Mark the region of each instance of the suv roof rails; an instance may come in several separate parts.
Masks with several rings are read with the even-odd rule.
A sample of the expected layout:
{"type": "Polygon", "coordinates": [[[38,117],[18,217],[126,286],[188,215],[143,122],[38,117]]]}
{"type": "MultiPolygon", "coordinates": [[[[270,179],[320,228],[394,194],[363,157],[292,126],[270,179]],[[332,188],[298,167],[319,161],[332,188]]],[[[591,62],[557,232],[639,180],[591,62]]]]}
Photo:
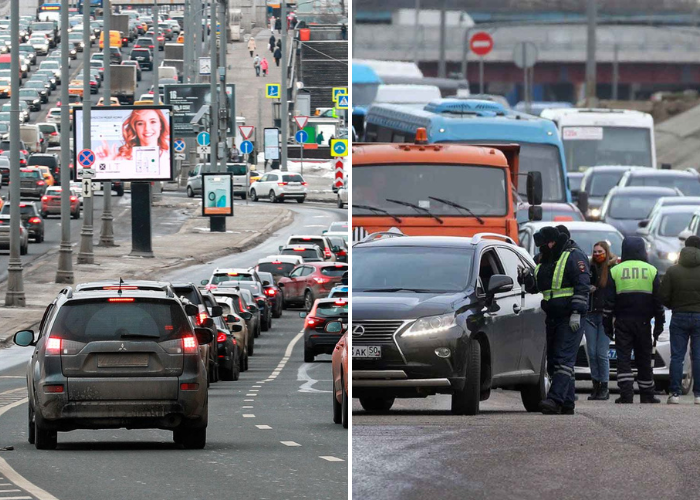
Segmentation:
{"type": "Polygon", "coordinates": [[[73,290],[72,287],[69,286],[64,288],[60,291],[60,294],[65,294],[68,299],[72,298],[73,294],[73,290]]]}
{"type": "Polygon", "coordinates": [[[89,291],[113,291],[121,289],[128,290],[159,291],[165,292],[169,298],[176,297],[170,284],[168,283],[160,285],[155,282],[151,282],[147,284],[135,284],[132,282],[125,282],[120,285],[118,282],[113,283],[109,281],[82,284],[76,287],[76,292],[89,291]]]}
{"type": "Polygon", "coordinates": [[[511,244],[516,245],[515,241],[511,237],[504,235],[496,233],[490,233],[484,232],[486,233],[479,233],[475,234],[472,238],[472,244],[477,244],[484,239],[488,238],[491,239],[500,239],[506,242],[511,244]]]}
{"type": "Polygon", "coordinates": [[[399,231],[381,231],[379,232],[371,233],[359,242],[357,243],[366,243],[382,239],[397,237],[404,237],[408,236],[399,231]]]}

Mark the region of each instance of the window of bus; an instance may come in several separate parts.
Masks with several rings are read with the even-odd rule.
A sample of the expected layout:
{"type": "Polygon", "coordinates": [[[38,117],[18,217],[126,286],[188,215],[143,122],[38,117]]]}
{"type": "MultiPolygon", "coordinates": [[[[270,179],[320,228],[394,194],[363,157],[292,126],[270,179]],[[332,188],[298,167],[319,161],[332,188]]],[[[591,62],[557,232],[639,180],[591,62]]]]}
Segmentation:
{"type": "Polygon", "coordinates": [[[562,135],[568,171],[582,171],[591,166],[616,165],[652,167],[652,158],[650,130],[645,128],[619,127],[605,126],[607,127],[562,127],[562,135]]]}
{"type": "MultiPolygon", "coordinates": [[[[421,164],[400,164],[396,165],[353,165],[353,203],[367,206],[401,216],[426,216],[426,212],[386,200],[391,199],[416,205],[422,209],[429,210],[432,214],[442,216],[469,216],[466,210],[446,204],[430,198],[438,198],[464,206],[477,215],[490,216],[504,216],[507,212],[506,181],[506,170],[501,168],[465,165],[421,164]]],[[[353,214],[361,216],[370,215],[381,215],[381,212],[353,208],[353,214]]]]}

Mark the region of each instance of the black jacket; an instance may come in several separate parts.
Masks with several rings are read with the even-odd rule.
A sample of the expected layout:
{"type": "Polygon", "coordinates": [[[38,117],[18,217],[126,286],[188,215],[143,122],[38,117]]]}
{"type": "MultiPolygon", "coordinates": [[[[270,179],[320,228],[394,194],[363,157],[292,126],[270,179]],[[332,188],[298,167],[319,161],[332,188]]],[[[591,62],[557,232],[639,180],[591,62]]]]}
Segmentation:
{"type": "Polygon", "coordinates": [[[670,267],[667,271],[661,283],[661,298],[665,306],[675,312],[687,312],[700,313],[700,249],[692,247],[686,247],[681,250],[678,264],[670,267]]]}
{"type": "Polygon", "coordinates": [[[608,278],[605,287],[601,287],[599,282],[602,265],[601,266],[594,262],[592,262],[590,266],[591,274],[591,284],[595,286],[596,290],[591,294],[590,301],[590,312],[599,313],[603,313],[605,308],[605,304],[608,294],[611,293],[611,288],[613,284],[612,276],[610,275],[610,271],[616,263],[616,258],[614,257],[609,259],[608,264],[608,278]]]}
{"type": "Polygon", "coordinates": [[[576,244],[565,235],[561,234],[555,246],[551,249],[543,247],[536,279],[537,291],[551,290],[555,269],[558,261],[564,251],[570,251],[566,264],[561,288],[573,288],[573,296],[567,297],[555,298],[542,302],[542,307],[549,317],[566,317],[575,312],[584,314],[588,311],[589,305],[590,271],[587,257],[576,244]]]}
{"type": "Polygon", "coordinates": [[[277,59],[281,59],[282,56],[280,48],[279,47],[275,49],[274,54],[274,58],[277,59]]]}

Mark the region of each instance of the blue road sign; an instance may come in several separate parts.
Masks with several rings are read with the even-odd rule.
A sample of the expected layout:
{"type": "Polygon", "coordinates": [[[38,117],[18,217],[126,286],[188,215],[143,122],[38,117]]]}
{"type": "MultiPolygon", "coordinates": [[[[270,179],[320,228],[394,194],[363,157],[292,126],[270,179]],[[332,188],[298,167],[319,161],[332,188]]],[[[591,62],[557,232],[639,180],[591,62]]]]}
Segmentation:
{"type": "Polygon", "coordinates": [[[176,152],[182,152],[184,151],[186,146],[185,142],[181,139],[174,140],[173,147],[176,152]]]}
{"type": "Polygon", "coordinates": [[[339,109],[348,109],[349,97],[348,95],[339,95],[338,98],[337,106],[335,106],[339,109]]]}
{"type": "Polygon", "coordinates": [[[269,98],[280,98],[280,84],[266,84],[266,97],[269,98]]]}
{"type": "Polygon", "coordinates": [[[333,139],[331,142],[331,148],[332,156],[337,157],[348,156],[348,139],[333,139]]]}
{"type": "Polygon", "coordinates": [[[306,143],[308,139],[308,133],[304,130],[300,130],[296,132],[295,137],[296,142],[301,143],[306,143]]]}
{"type": "Polygon", "coordinates": [[[81,150],[78,156],[78,162],[83,168],[88,168],[94,164],[95,160],[95,153],[91,150],[81,150]]]}
{"type": "Polygon", "coordinates": [[[210,144],[210,134],[207,132],[200,132],[197,136],[197,142],[199,146],[209,146],[210,144]]]}
{"type": "Polygon", "coordinates": [[[253,145],[251,141],[245,141],[241,142],[240,150],[242,154],[250,154],[253,150],[253,145]]]}

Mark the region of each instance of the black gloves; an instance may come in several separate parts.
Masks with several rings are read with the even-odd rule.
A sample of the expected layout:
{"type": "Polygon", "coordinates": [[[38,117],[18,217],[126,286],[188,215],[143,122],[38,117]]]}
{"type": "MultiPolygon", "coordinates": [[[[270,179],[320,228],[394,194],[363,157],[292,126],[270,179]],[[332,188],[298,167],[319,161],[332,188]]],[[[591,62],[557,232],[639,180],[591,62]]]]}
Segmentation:
{"type": "Polygon", "coordinates": [[[658,341],[659,336],[660,336],[664,329],[664,324],[661,322],[656,321],[654,326],[653,333],[653,337],[655,342],[658,341]]]}
{"type": "Polygon", "coordinates": [[[612,329],[609,329],[605,328],[604,331],[606,336],[608,336],[611,341],[614,341],[614,333],[612,329]]]}

